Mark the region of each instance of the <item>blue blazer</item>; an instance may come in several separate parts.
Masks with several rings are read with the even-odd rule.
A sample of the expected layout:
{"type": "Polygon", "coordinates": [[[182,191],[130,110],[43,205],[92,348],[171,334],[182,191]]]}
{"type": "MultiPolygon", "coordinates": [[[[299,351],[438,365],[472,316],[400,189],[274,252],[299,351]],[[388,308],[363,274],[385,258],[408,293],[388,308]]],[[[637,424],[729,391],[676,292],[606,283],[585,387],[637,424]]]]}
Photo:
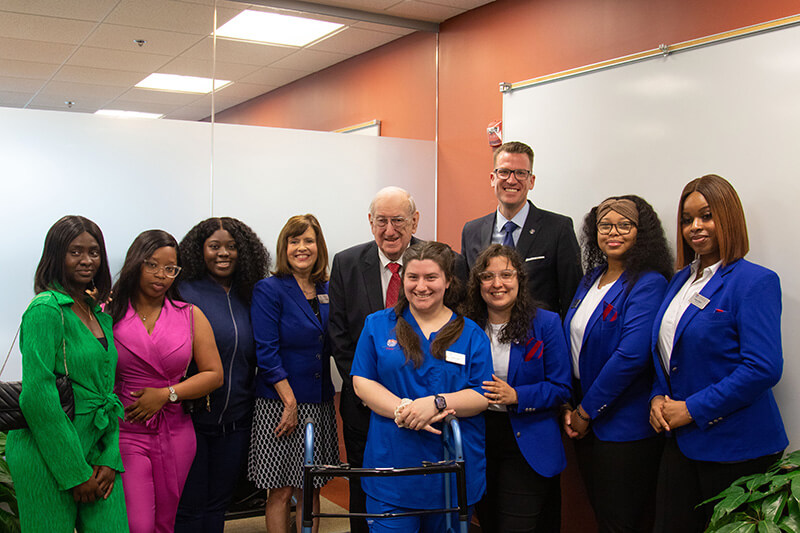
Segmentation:
{"type": "MultiPolygon", "coordinates": [[[[326,301],[320,303],[321,324],[293,276],[274,276],[260,281],[255,285],[251,305],[251,317],[256,347],[257,373],[256,380],[256,396],[265,398],[280,399],[272,385],[287,378],[298,403],[318,403],[331,400],[334,393],[330,375],[330,345],[327,333],[329,305],[326,301]]],[[[328,282],[316,284],[317,295],[328,295],[328,282]]]]}
{"type": "MultiPolygon", "coordinates": [[[[601,303],[593,310],[585,330],[579,356],[580,391],[575,391],[576,399],[592,418],[591,427],[597,438],[603,441],[623,442],[651,437],[656,434],[649,423],[649,402],[653,378],[652,358],[650,348],[650,338],[656,313],[667,286],[667,280],[659,273],[648,271],[641,274],[633,287],[624,272],[609,289],[601,303]]],[[[570,325],[579,304],[595,281],[607,269],[604,264],[591,270],[580,284],[564,321],[565,338],[570,340],[570,325]]]]}
{"type": "Polygon", "coordinates": [[[779,277],[772,271],[741,259],[719,269],[699,293],[709,300],[702,308],[691,304],[678,321],[670,363],[670,375],[666,376],[658,352],[658,335],[663,315],[672,300],[691,274],[691,267],[684,268],[673,278],[657,316],[652,333],[652,344],[657,376],[653,392],[684,401],[694,421],[673,431],[682,453],[690,459],[706,461],[724,462],[748,460],[783,451],[788,443],[781,417],[771,389],[780,379],[783,365],[780,324],[781,308],[781,293],[779,277]]]}
{"type": "Polygon", "coordinates": [[[539,308],[532,324],[532,337],[524,344],[511,343],[508,374],[508,382],[517,392],[518,404],[508,408],[510,421],[521,453],[536,472],[545,477],[551,477],[560,473],[567,466],[559,424],[559,407],[570,398],[570,367],[566,343],[561,328],[559,315],[539,308]]]}

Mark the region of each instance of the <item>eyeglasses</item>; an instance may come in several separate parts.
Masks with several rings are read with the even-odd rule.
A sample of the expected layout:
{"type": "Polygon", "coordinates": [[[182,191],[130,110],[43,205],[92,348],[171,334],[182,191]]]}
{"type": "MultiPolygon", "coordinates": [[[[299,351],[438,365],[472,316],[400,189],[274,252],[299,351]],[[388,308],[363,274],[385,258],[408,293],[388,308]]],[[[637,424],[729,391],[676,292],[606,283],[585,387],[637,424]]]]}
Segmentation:
{"type": "Polygon", "coordinates": [[[171,265],[161,266],[156,263],[146,260],[142,262],[144,271],[150,274],[155,274],[163,270],[165,275],[170,278],[176,278],[179,274],[182,269],[182,267],[175,265],[171,265]]]}
{"type": "Polygon", "coordinates": [[[616,228],[618,234],[623,235],[628,235],[635,226],[635,224],[629,221],[622,221],[615,224],[603,222],[597,224],[597,230],[599,234],[606,235],[610,234],[612,227],[616,228]]]}
{"type": "Polygon", "coordinates": [[[408,220],[406,217],[401,217],[399,216],[395,217],[375,216],[372,220],[374,225],[381,228],[386,227],[390,221],[392,225],[395,229],[401,228],[405,225],[408,220]]]}
{"type": "Polygon", "coordinates": [[[510,178],[512,174],[514,175],[517,180],[522,181],[526,180],[531,174],[531,171],[526,169],[519,169],[495,168],[494,173],[498,178],[502,180],[506,180],[510,178]]]}
{"type": "Polygon", "coordinates": [[[502,282],[509,282],[513,280],[517,277],[517,270],[503,270],[498,272],[485,271],[478,274],[479,281],[484,284],[489,284],[494,282],[495,278],[499,278],[502,282]]]}

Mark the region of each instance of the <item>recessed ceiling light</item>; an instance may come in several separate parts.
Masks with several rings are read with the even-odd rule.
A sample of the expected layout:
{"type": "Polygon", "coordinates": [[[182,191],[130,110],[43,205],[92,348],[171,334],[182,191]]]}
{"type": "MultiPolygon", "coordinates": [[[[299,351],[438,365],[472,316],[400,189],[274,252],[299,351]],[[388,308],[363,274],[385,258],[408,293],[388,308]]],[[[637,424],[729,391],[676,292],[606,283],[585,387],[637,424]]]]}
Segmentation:
{"type": "Polygon", "coordinates": [[[221,37],[265,43],[298,46],[303,46],[335,31],[344,26],[341,24],[292,16],[249,10],[245,10],[216,30],[216,36],[221,37]]]}
{"type": "Polygon", "coordinates": [[[163,114],[141,112],[109,109],[102,109],[93,113],[98,115],[111,116],[121,118],[139,118],[158,119],[163,117],[163,114]]]}
{"type": "MultiPolygon", "coordinates": [[[[208,78],[168,74],[153,73],[135,85],[135,87],[168,91],[205,94],[212,92],[212,79],[208,78]]],[[[217,79],[213,81],[213,87],[217,90],[230,84],[231,81],[217,79]]]]}

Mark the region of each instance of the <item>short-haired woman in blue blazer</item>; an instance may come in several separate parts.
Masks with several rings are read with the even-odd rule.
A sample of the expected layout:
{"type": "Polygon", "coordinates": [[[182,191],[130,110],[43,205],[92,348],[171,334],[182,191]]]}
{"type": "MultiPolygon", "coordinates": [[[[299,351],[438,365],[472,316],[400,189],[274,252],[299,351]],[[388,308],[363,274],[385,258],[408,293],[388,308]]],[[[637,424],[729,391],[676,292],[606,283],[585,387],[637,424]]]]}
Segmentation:
{"type": "Polygon", "coordinates": [[[575,408],[564,411],[564,430],[574,440],[578,464],[597,520],[600,533],[641,531],[649,529],[643,520],[653,506],[658,465],[663,443],[649,424],[649,400],[653,377],[650,338],[654,319],[672,272],[672,259],[661,222],[651,205],[636,195],[607,198],[585,216],[582,237],[584,262],[587,270],[564,320],[565,335],[570,344],[575,408]]]}
{"type": "MultiPolygon", "coordinates": [[[[248,475],[258,488],[270,489],[265,512],[268,532],[288,533],[289,504],[293,493],[297,495],[298,517],[302,512],[302,497],[303,431],[297,430],[298,420],[313,418],[315,422],[315,442],[314,461],[318,464],[338,464],[338,443],[330,368],[330,352],[327,329],[329,311],[328,298],[328,253],[320,225],[312,214],[291,216],[278,236],[274,276],[257,282],[252,296],[251,316],[257,358],[256,397],[248,469],[248,475]]],[[[318,477],[314,482],[313,511],[319,512],[319,490],[326,480],[318,477]]],[[[314,531],[318,529],[318,519],[314,519],[314,531]]]]}
{"type": "Polygon", "coordinates": [[[569,358],[559,316],[555,313],[537,308],[528,295],[526,270],[520,257],[512,247],[493,244],[478,256],[470,274],[468,285],[467,313],[490,337],[494,371],[491,381],[482,383],[490,406],[484,413],[486,424],[487,493],[476,508],[483,532],[556,531],[560,530],[560,473],[566,465],[558,418],[558,409],[570,396],[569,358]]]}
{"type": "Polygon", "coordinates": [[[781,290],[777,273],[742,259],[749,249],[744,212],[738,196],[732,185],[718,175],[706,175],[687,184],[681,195],[678,211],[678,265],[684,268],[674,276],[656,318],[652,341],[657,376],[651,402],[650,422],[655,430],[672,433],[666,442],[659,474],[655,532],[702,532],[713,510],[710,504],[696,510],[697,505],[715,495],[741,476],[763,472],[778,459],[789,442],[771,389],[781,377],[783,363],[780,332],[781,290]]]}

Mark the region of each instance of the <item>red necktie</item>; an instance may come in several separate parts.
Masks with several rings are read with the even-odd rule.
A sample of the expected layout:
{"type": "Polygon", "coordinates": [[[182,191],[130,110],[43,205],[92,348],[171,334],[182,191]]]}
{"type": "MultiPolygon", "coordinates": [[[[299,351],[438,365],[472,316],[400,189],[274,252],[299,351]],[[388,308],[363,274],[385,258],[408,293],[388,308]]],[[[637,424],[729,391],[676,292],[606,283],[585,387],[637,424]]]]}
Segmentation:
{"type": "Polygon", "coordinates": [[[397,303],[401,282],[399,274],[400,264],[396,263],[390,263],[386,266],[391,270],[392,274],[387,287],[386,298],[386,308],[392,307],[397,303]]]}

